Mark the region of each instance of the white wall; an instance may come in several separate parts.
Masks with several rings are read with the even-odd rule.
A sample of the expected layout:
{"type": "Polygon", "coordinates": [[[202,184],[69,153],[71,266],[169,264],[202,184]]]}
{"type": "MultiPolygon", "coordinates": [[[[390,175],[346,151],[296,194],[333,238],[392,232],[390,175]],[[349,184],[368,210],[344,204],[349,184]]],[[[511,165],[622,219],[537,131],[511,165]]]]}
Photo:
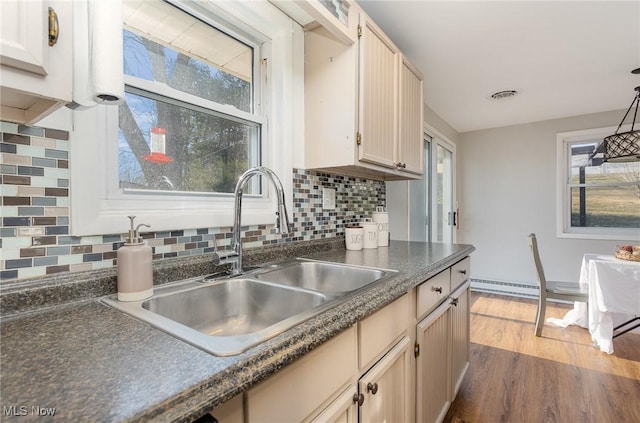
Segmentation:
{"type": "Polygon", "coordinates": [[[539,247],[547,278],[553,280],[577,281],[583,253],[613,254],[617,241],[562,239],[556,237],[556,133],[561,132],[617,125],[624,114],[622,110],[500,128],[462,133],[457,144],[458,199],[460,208],[460,224],[457,242],[472,244],[477,248],[472,257],[471,278],[535,285],[534,275],[526,236],[533,231],[537,234],[539,247]]]}

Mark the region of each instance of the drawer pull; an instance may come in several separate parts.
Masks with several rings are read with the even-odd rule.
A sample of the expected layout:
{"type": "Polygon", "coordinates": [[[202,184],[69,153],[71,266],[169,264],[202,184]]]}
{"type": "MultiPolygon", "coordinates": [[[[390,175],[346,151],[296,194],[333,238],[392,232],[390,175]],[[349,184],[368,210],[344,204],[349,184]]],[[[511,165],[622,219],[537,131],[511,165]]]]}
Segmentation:
{"type": "Polygon", "coordinates": [[[464,275],[468,274],[467,273],[466,269],[462,269],[464,270],[459,270],[459,274],[460,273],[464,275]]]}
{"type": "Polygon", "coordinates": [[[364,402],[364,396],[361,392],[360,394],[357,393],[353,395],[353,402],[358,404],[358,406],[362,406],[364,402]]]}
{"type": "Polygon", "coordinates": [[[368,383],[367,386],[367,391],[370,392],[374,395],[377,393],[378,389],[378,384],[376,383],[368,383]]]}
{"type": "Polygon", "coordinates": [[[442,287],[432,287],[432,291],[434,291],[440,294],[443,292],[443,291],[442,287]]]}

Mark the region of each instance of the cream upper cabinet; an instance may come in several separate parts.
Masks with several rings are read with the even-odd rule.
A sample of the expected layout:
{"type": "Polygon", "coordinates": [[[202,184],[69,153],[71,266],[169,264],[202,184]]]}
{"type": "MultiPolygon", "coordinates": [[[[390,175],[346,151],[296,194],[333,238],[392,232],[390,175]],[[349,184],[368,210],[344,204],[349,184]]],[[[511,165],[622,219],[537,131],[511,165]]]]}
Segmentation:
{"type": "Polygon", "coordinates": [[[320,27],[306,32],[305,37],[305,168],[382,180],[396,180],[420,178],[422,174],[422,76],[402,55],[398,48],[365,13],[355,3],[351,8],[349,29],[356,32],[354,45],[345,45],[324,28],[320,27]]]}
{"type": "Polygon", "coordinates": [[[403,56],[400,61],[399,115],[399,123],[398,140],[396,146],[395,165],[405,171],[421,175],[423,171],[423,78],[421,73],[403,56]]]}
{"type": "Polygon", "coordinates": [[[359,108],[358,157],[360,161],[372,163],[391,168],[395,168],[394,151],[398,138],[398,68],[399,50],[374,23],[364,15],[361,15],[360,32],[360,50],[359,69],[360,75],[359,108]]]}
{"type": "Polygon", "coordinates": [[[50,1],[32,0],[28,1],[2,0],[0,4],[1,25],[0,30],[0,120],[31,124],[43,118],[72,99],[72,3],[68,1],[50,1]]]}

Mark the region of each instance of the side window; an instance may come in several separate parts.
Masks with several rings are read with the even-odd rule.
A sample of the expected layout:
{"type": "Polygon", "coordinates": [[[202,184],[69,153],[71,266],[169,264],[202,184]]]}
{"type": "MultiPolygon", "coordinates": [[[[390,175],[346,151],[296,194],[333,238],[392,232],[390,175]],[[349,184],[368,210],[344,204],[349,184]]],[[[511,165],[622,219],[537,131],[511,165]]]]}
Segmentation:
{"type": "Polygon", "coordinates": [[[208,193],[232,193],[239,176],[246,170],[260,163],[262,117],[255,97],[259,91],[254,88],[254,76],[259,67],[253,67],[259,58],[259,48],[229,35],[165,2],[135,2],[123,2],[125,99],[118,112],[118,174],[119,188],[129,192],[137,190],[151,190],[208,193]]]}
{"type": "Polygon", "coordinates": [[[600,148],[603,138],[600,132],[607,134],[612,131],[595,130],[572,133],[559,134],[559,179],[562,184],[562,196],[559,202],[562,208],[562,233],[566,236],[577,236],[610,239],[637,239],[640,226],[640,162],[613,163],[603,162],[600,148]]]}

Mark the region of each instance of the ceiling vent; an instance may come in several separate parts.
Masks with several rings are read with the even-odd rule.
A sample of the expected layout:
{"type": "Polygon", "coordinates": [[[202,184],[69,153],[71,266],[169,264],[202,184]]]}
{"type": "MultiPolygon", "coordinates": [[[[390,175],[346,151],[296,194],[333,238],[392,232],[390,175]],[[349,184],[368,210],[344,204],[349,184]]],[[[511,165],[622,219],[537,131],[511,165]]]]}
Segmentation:
{"type": "Polygon", "coordinates": [[[518,92],[515,90],[501,90],[503,91],[498,91],[491,94],[490,97],[495,100],[499,100],[515,96],[518,92]]]}

